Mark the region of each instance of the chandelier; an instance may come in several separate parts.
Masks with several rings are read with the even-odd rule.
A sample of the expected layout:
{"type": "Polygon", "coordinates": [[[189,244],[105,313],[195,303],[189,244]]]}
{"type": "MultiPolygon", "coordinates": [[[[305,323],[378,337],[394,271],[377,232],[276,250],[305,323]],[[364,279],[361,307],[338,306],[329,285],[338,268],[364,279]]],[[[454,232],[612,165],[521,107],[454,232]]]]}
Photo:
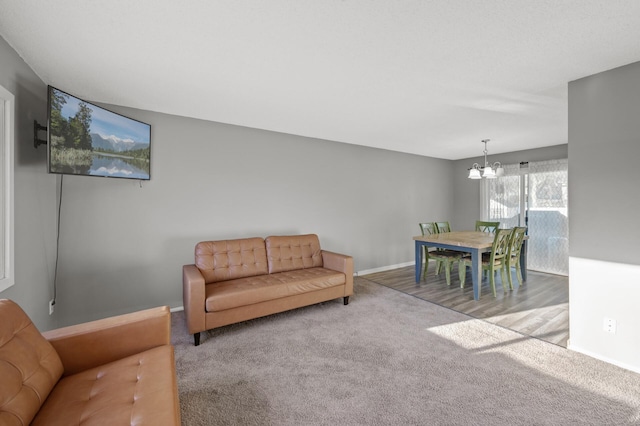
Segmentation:
{"type": "Polygon", "coordinates": [[[484,153],[484,166],[480,166],[478,163],[474,163],[472,167],[469,170],[468,179],[479,179],[484,178],[491,179],[495,178],[504,174],[504,170],[501,166],[500,162],[496,162],[490,165],[487,160],[487,143],[491,139],[485,139],[481,141],[485,145],[483,153],[484,153]]]}

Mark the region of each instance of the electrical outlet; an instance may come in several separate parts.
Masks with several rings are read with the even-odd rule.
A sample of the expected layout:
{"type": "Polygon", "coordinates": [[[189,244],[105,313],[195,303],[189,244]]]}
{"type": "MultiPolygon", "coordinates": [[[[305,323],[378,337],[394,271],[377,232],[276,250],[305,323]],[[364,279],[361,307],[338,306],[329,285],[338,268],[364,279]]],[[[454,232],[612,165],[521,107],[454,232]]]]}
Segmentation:
{"type": "Polygon", "coordinates": [[[608,318],[604,318],[603,323],[603,330],[606,332],[614,334],[616,333],[616,320],[614,319],[608,318]]]}
{"type": "Polygon", "coordinates": [[[55,300],[53,299],[49,301],[49,315],[52,315],[54,312],[55,300]]]}

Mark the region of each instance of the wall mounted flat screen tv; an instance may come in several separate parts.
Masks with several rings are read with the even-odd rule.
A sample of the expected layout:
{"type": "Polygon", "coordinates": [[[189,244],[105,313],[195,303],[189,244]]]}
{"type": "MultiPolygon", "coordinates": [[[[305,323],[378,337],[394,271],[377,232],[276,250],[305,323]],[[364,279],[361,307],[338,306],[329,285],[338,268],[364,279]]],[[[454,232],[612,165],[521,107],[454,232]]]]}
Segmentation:
{"type": "Polygon", "coordinates": [[[110,111],[49,86],[48,91],[48,165],[50,173],[146,180],[150,180],[150,147],[151,125],[110,111]]]}

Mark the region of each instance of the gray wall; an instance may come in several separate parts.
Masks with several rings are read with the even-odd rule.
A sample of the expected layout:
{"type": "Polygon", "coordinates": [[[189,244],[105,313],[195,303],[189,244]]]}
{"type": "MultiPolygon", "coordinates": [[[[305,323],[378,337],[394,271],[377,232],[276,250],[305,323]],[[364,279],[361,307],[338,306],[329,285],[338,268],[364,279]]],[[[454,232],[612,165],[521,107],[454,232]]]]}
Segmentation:
{"type": "Polygon", "coordinates": [[[451,217],[452,169],[450,161],[295,136],[109,105],[112,110],[152,124],[152,179],[141,186],[138,181],[70,176],[64,176],[60,249],[60,284],[58,302],[65,324],[161,304],[181,307],[181,266],[193,262],[193,246],[200,240],[306,233],[318,233],[323,248],[353,255],[356,271],[412,262],[414,257],[413,236],[419,234],[418,222],[451,217]],[[437,187],[429,183],[441,182],[437,187]]]}
{"type": "Polygon", "coordinates": [[[152,180],[141,185],[135,181],[66,176],[63,181],[57,311],[49,318],[47,302],[53,297],[57,203],[59,176],[46,174],[46,148],[33,149],[33,118],[46,122],[46,86],[2,39],[0,44],[0,83],[16,95],[17,112],[16,147],[16,285],[0,295],[18,301],[42,330],[160,304],[181,306],[181,265],[192,262],[193,245],[199,240],[307,232],[319,233],[323,247],[354,255],[357,272],[406,263],[413,260],[412,236],[419,233],[418,221],[450,220],[455,227],[468,227],[476,219],[478,206],[477,184],[464,178],[468,160],[454,162],[246,128],[114,106],[107,107],[152,124],[152,180]]]}
{"type": "Polygon", "coordinates": [[[579,213],[571,216],[570,239],[571,243],[570,256],[640,265],[640,227],[638,223],[640,216],[640,164],[640,62],[629,65],[569,83],[569,124],[571,160],[569,164],[570,178],[570,209],[579,213]],[[593,236],[595,231],[607,231],[598,233],[597,250],[594,250],[593,236]]]}
{"type": "Polygon", "coordinates": [[[357,271],[412,262],[414,253],[411,237],[419,233],[418,221],[449,219],[453,211],[452,190],[452,167],[449,161],[258,130],[114,106],[109,108],[152,125],[152,181],[144,182],[86,177],[50,175],[46,173],[46,148],[33,148],[33,119],[46,124],[46,86],[4,40],[0,39],[0,84],[16,96],[15,234],[16,284],[0,295],[17,301],[42,330],[162,304],[181,306],[181,266],[193,261],[193,246],[200,240],[317,232],[324,248],[353,255],[357,271]],[[56,313],[48,316],[48,301],[52,298],[56,245],[56,226],[58,191],[62,187],[62,203],[56,313]]]}
{"type": "MultiPolygon", "coordinates": [[[[41,146],[37,151],[33,145],[33,120],[46,126],[46,112],[47,102],[45,85],[4,40],[0,37],[0,84],[15,96],[16,115],[15,124],[15,178],[14,182],[15,192],[15,285],[0,293],[0,298],[10,298],[20,304],[40,329],[48,329],[54,325],[56,316],[48,316],[48,302],[53,296],[53,278],[55,258],[56,194],[56,177],[46,173],[46,149],[41,146]]],[[[46,135],[42,131],[41,138],[46,135]]]]}
{"type": "MultiPolygon", "coordinates": [[[[33,121],[46,122],[46,86],[0,37],[0,84],[16,96],[15,226],[16,285],[0,293],[0,297],[17,300],[41,330],[161,304],[182,305],[180,267],[191,262],[194,243],[204,239],[314,232],[319,234],[324,248],[353,254],[358,272],[413,261],[412,236],[418,233],[417,222],[449,219],[455,229],[469,229],[479,215],[479,183],[466,179],[466,169],[481,157],[452,162],[118,107],[111,108],[153,125],[152,180],[141,185],[133,181],[64,176],[62,196],[60,266],[56,314],[48,316],[48,302],[53,296],[58,188],[62,178],[46,173],[46,150],[33,148],[33,121]]],[[[640,229],[636,225],[640,201],[637,191],[640,125],[640,67],[638,63],[569,83],[569,153],[571,348],[640,372],[637,335],[640,268],[640,250],[636,243],[640,229]],[[618,319],[618,333],[602,335],[602,316],[618,319]],[[602,232],[602,218],[615,225],[602,232]],[[594,230],[598,230],[597,246],[593,240],[594,230]]],[[[490,156],[490,160],[511,163],[567,158],[567,145],[490,156]]]]}
{"type": "MultiPolygon", "coordinates": [[[[480,181],[468,179],[468,169],[475,163],[484,164],[483,156],[453,162],[454,176],[453,184],[455,189],[452,195],[454,206],[452,225],[453,229],[474,229],[475,221],[480,218],[480,181]]],[[[498,161],[504,164],[518,164],[522,162],[529,162],[568,158],[568,144],[563,144],[543,148],[492,155],[489,150],[488,161],[492,163],[498,161]]]]}
{"type": "Polygon", "coordinates": [[[569,83],[569,143],[570,281],[570,348],[640,372],[638,328],[640,324],[640,313],[637,302],[640,297],[640,228],[638,224],[640,201],[638,161],[640,157],[640,62],[581,79],[569,83]],[[617,322],[616,334],[603,332],[603,321],[606,317],[617,322]]]}

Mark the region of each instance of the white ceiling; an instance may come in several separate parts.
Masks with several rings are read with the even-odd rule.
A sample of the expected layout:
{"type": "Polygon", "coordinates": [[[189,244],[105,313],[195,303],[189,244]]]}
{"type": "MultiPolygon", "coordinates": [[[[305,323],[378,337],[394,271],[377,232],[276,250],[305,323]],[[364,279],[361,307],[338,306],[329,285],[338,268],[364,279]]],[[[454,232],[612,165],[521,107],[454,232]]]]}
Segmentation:
{"type": "Polygon", "coordinates": [[[567,143],[567,82],[640,60],[640,1],[634,0],[270,0],[187,1],[169,0],[0,0],[0,34],[45,82],[87,100],[447,159],[467,158],[482,155],[481,139],[490,138],[489,154],[567,143]]]}

